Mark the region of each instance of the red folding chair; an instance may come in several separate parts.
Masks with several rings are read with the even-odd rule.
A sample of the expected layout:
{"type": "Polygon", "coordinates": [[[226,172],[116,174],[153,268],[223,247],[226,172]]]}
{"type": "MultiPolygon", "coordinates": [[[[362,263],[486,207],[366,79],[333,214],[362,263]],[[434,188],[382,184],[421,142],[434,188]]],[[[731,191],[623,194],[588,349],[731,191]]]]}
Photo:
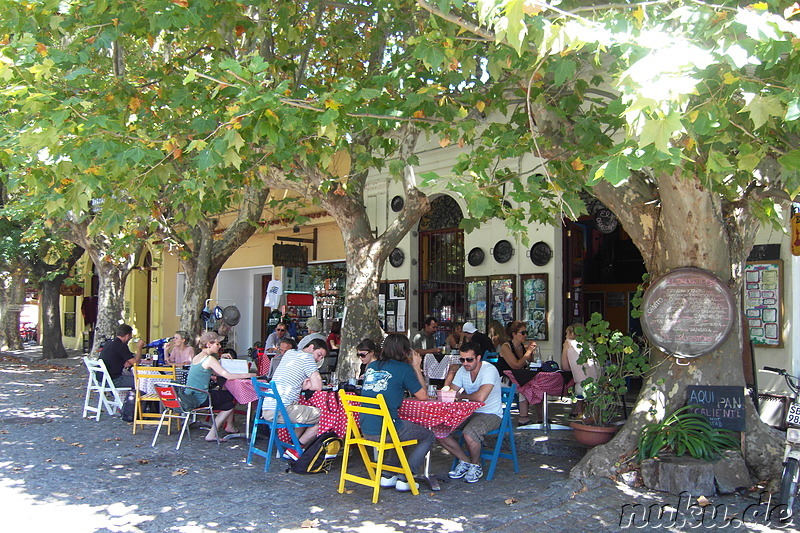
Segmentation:
{"type": "Polygon", "coordinates": [[[197,415],[209,416],[213,426],[217,435],[217,442],[218,446],[220,442],[210,398],[207,391],[175,383],[156,383],[154,387],[162,404],[163,410],[156,433],[150,446],[154,447],[165,419],[174,419],[183,420],[181,432],[176,448],[179,449],[184,435],[188,430],[188,424],[190,416],[197,415]],[[178,388],[200,392],[208,396],[208,405],[190,409],[184,408],[177,391],[178,388]]]}

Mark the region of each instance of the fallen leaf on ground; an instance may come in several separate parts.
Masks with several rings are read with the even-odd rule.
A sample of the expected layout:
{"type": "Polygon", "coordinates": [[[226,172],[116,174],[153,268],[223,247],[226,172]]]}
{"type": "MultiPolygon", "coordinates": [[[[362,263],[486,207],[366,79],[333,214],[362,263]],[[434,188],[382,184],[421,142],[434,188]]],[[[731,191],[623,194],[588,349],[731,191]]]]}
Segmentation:
{"type": "Polygon", "coordinates": [[[179,469],[172,472],[172,476],[188,475],[188,471],[185,469],[179,469]]]}
{"type": "Polygon", "coordinates": [[[44,461],[49,463],[53,461],[53,460],[49,458],[44,461]]]}
{"type": "Polygon", "coordinates": [[[69,445],[78,447],[82,447],[85,445],[83,445],[78,442],[74,442],[69,445]]]}
{"type": "Polygon", "coordinates": [[[318,519],[314,519],[312,520],[305,520],[301,523],[300,527],[303,528],[315,528],[319,525],[319,521],[318,519]]]}
{"type": "Polygon", "coordinates": [[[512,497],[507,499],[503,502],[507,505],[512,505],[520,501],[515,498],[512,497]]]}
{"type": "Polygon", "coordinates": [[[589,489],[588,488],[584,483],[581,488],[577,491],[572,493],[572,494],[570,497],[570,499],[574,499],[574,497],[578,494],[585,492],[589,489]]]}
{"type": "Polygon", "coordinates": [[[354,492],[354,490],[353,489],[349,489],[344,492],[347,494],[353,494],[354,492]]]}
{"type": "Polygon", "coordinates": [[[138,460],[139,464],[140,464],[144,465],[149,463],[149,460],[145,459],[140,459],[138,460]]]}
{"type": "Polygon", "coordinates": [[[53,440],[60,442],[64,442],[65,440],[64,438],[59,436],[60,437],[54,437],[53,440]]]}
{"type": "Polygon", "coordinates": [[[697,502],[702,508],[711,504],[711,501],[707,498],[702,495],[697,498],[697,502]]]}

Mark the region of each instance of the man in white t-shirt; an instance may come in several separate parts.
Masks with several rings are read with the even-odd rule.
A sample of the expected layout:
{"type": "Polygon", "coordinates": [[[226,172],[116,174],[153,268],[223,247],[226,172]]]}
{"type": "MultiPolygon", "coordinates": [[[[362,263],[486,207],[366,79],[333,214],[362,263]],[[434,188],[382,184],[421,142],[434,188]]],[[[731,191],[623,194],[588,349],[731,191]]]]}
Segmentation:
{"type": "Polygon", "coordinates": [[[481,448],[485,434],[500,427],[503,410],[501,384],[499,373],[494,365],[482,362],[482,351],[476,342],[466,342],[460,348],[460,361],[462,365],[452,379],[452,383],[445,383],[458,391],[455,398],[484,402],[485,405],[476,410],[458,429],[462,431],[467,449],[466,453],[452,435],[438,439],[439,443],[460,460],[454,470],[449,472],[449,477],[453,479],[463,478],[466,482],[473,483],[478,481],[483,475],[480,459],[481,448]]]}
{"type": "MultiPolygon", "coordinates": [[[[327,354],[327,347],[326,342],[314,339],[302,350],[289,350],[284,354],[280,364],[273,374],[272,379],[276,384],[278,392],[292,422],[315,425],[307,428],[297,428],[297,432],[300,444],[304,447],[316,437],[319,429],[320,410],[315,407],[298,404],[301,390],[322,390],[322,381],[318,369],[318,362],[323,360],[327,354]]],[[[271,399],[265,399],[262,409],[265,420],[273,420],[275,413],[275,401],[271,399]]],[[[288,448],[284,454],[285,459],[297,460],[299,454],[292,448],[288,448]]]]}

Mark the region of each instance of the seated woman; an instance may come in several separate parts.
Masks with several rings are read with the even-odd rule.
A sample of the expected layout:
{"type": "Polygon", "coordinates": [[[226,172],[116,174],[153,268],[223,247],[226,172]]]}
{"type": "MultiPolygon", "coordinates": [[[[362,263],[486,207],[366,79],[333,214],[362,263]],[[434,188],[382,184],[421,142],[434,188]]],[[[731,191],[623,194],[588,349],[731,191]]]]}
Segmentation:
{"type": "MultiPolygon", "coordinates": [[[[535,351],[537,346],[535,341],[526,344],[527,328],[527,323],[520,321],[515,321],[510,324],[508,331],[511,337],[509,341],[501,345],[499,353],[500,356],[496,365],[501,375],[507,370],[518,370],[527,368],[535,351]]],[[[529,412],[529,401],[522,395],[520,395],[519,404],[519,414],[518,425],[526,425],[530,423],[529,412]]],[[[525,385],[528,381],[522,382],[515,376],[520,386],[525,385]]],[[[532,375],[527,379],[529,380],[534,376],[532,375]]]]}
{"type": "Polygon", "coordinates": [[[466,342],[465,334],[462,330],[462,325],[459,321],[453,324],[453,330],[447,338],[445,344],[452,350],[458,350],[463,343],[466,342]]]}
{"type": "Polygon", "coordinates": [[[487,333],[495,347],[495,351],[499,352],[501,346],[509,340],[505,327],[497,320],[491,320],[488,326],[487,333]]]}
{"type": "Polygon", "coordinates": [[[561,369],[567,371],[572,371],[575,384],[575,394],[578,399],[572,414],[574,416],[578,416],[582,414],[584,408],[583,391],[581,384],[587,377],[597,378],[599,374],[598,368],[593,360],[588,361],[582,365],[578,365],[577,361],[581,353],[581,349],[576,339],[575,328],[583,325],[579,323],[568,326],[565,330],[565,339],[562,350],[561,363],[561,369]]]}
{"type": "Polygon", "coordinates": [[[368,338],[364,338],[357,346],[357,354],[361,362],[358,379],[362,381],[367,368],[370,363],[377,360],[379,349],[375,342],[368,338]]]}
{"type": "MultiPolygon", "coordinates": [[[[198,345],[201,350],[191,361],[191,366],[187,378],[186,385],[207,392],[203,393],[187,389],[181,393],[181,400],[185,407],[194,408],[207,405],[210,395],[212,408],[221,412],[215,417],[217,427],[224,424],[226,432],[231,433],[239,432],[229,423],[236,401],[232,394],[226,390],[213,389],[209,390],[212,372],[227,379],[248,379],[257,375],[250,373],[231,373],[224,369],[217,358],[221,347],[221,338],[214,331],[206,331],[198,338],[198,345]]],[[[213,425],[204,439],[208,441],[218,440],[218,436],[213,425]]]]}
{"type": "MultiPolygon", "coordinates": [[[[383,348],[377,361],[373,361],[367,366],[361,395],[374,398],[379,394],[383,395],[401,441],[414,440],[418,441],[407,454],[407,459],[412,472],[419,472],[425,457],[435,441],[435,436],[431,430],[399,418],[398,411],[406,391],[419,400],[428,399],[420,364],[420,355],[412,349],[410,341],[405,335],[393,333],[388,335],[384,341],[383,348]]],[[[374,415],[361,414],[361,428],[365,438],[377,441],[382,430],[382,418],[374,415]]],[[[393,486],[399,491],[408,491],[413,481],[395,475],[389,478],[382,476],[380,483],[383,488],[393,486]]],[[[394,466],[399,466],[397,455],[391,452],[385,463],[394,466]]]]}
{"type": "Polygon", "coordinates": [[[336,350],[338,351],[341,345],[341,323],[339,320],[335,320],[331,326],[331,330],[326,340],[329,350],[336,350]]]}
{"type": "Polygon", "coordinates": [[[164,348],[167,355],[167,363],[171,365],[182,366],[190,364],[195,354],[194,347],[190,344],[189,334],[182,330],[178,330],[171,340],[167,342],[164,348]]]}

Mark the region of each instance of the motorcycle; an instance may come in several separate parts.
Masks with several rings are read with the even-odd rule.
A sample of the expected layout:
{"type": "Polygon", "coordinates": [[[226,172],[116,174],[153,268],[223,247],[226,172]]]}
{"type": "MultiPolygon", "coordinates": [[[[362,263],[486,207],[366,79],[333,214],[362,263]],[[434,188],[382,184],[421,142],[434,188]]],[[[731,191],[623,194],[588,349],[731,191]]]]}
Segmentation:
{"type": "Polygon", "coordinates": [[[763,371],[777,374],[783,376],[788,388],[792,391],[794,398],[789,407],[786,419],[787,428],[786,435],[786,440],[779,496],[779,504],[786,506],[786,518],[791,517],[793,513],[793,507],[797,493],[797,487],[800,476],[800,400],[798,396],[800,392],[800,378],[787,373],[785,369],[764,366],[763,371]]]}

